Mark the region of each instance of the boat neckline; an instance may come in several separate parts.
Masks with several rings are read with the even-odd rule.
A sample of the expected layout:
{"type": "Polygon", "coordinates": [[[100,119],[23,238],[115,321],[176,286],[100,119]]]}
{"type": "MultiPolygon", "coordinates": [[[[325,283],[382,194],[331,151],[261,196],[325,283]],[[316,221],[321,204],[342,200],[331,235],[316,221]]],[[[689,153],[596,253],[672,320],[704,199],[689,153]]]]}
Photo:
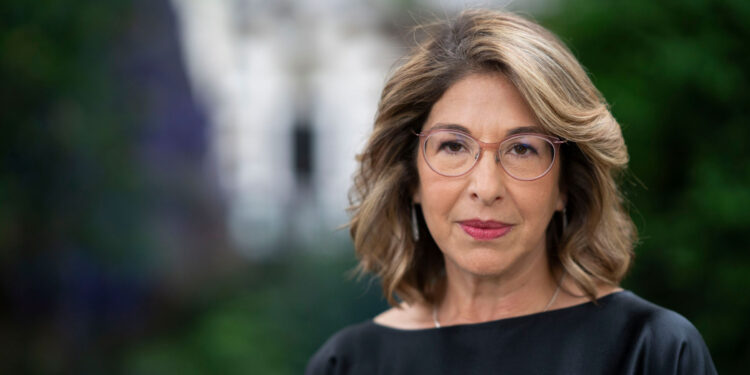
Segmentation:
{"type": "Polygon", "coordinates": [[[598,305],[600,303],[606,303],[611,299],[624,294],[631,294],[632,292],[626,289],[624,289],[601,296],[594,301],[588,301],[573,305],[551,310],[544,311],[523,315],[475,323],[465,323],[438,327],[420,328],[411,329],[405,328],[398,328],[385,325],[375,322],[374,318],[367,321],[367,323],[381,329],[396,332],[402,332],[406,333],[415,332],[432,332],[461,329],[470,329],[474,327],[484,327],[512,321],[519,321],[527,319],[534,319],[542,316],[546,316],[569,311],[598,305]]]}

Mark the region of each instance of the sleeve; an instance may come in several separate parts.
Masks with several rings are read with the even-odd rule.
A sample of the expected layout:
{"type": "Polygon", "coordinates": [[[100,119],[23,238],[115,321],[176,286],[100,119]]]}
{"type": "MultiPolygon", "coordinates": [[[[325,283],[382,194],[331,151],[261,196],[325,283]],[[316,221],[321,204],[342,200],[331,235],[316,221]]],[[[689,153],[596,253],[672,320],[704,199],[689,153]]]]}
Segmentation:
{"type": "Polygon", "coordinates": [[[645,365],[646,369],[643,373],[653,374],[704,375],[715,375],[717,372],[707,347],[699,332],[687,319],[672,311],[666,310],[655,315],[649,323],[648,335],[652,345],[648,345],[651,352],[646,357],[650,359],[645,365]]]}
{"type": "Polygon", "coordinates": [[[351,329],[346,329],[337,333],[327,340],[323,346],[309,359],[304,375],[344,375],[350,373],[346,364],[348,356],[346,350],[341,350],[347,348],[346,340],[351,329]]]}

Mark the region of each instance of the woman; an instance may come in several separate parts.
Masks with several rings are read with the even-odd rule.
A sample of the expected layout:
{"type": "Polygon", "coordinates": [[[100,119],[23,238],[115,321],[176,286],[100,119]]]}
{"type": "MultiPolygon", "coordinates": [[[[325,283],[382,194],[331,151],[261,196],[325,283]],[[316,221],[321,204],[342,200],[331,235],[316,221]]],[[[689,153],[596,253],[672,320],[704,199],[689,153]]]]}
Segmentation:
{"type": "Polygon", "coordinates": [[[455,20],[426,28],[428,37],[393,74],[383,91],[373,132],[362,155],[353,191],[351,230],[362,271],[377,275],[392,308],[369,321],[345,329],[330,338],[308,363],[307,374],[485,374],[489,373],[600,374],[712,374],[716,372],[705,344],[696,329],[680,315],[647,302],[618,286],[631,262],[636,229],[625,210],[615,179],[626,167],[628,156],[620,128],[602,97],[568,49],[551,32],[517,15],[494,11],[478,10],[462,12],[455,20]]]}

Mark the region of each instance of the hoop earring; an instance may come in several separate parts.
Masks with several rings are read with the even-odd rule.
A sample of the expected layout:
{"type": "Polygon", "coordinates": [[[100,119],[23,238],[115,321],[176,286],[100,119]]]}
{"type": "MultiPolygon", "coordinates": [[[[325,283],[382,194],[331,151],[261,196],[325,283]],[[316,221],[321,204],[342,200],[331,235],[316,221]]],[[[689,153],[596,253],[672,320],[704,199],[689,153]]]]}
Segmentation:
{"type": "Polygon", "coordinates": [[[417,242],[419,239],[419,231],[416,212],[416,204],[413,203],[411,209],[411,214],[412,234],[414,242],[417,242]]]}
{"type": "Polygon", "coordinates": [[[564,207],[561,213],[562,213],[562,227],[563,233],[566,229],[567,225],[567,214],[566,207],[564,207]]]}

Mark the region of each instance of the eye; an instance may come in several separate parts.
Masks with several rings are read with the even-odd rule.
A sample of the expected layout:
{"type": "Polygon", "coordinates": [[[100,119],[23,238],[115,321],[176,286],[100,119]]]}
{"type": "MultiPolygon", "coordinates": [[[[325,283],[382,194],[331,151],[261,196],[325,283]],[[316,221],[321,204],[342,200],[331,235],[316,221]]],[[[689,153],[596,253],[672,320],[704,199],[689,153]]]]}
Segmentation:
{"type": "Polygon", "coordinates": [[[523,143],[515,143],[509,147],[508,152],[515,155],[520,156],[529,156],[533,155],[538,154],[537,150],[532,145],[523,143]]]}
{"type": "Polygon", "coordinates": [[[517,144],[513,146],[513,151],[518,154],[524,154],[529,151],[529,145],[517,144]]]}
{"type": "Polygon", "coordinates": [[[462,143],[454,141],[445,141],[440,144],[440,148],[438,149],[447,151],[451,153],[456,153],[460,152],[466,148],[462,143]]]}

